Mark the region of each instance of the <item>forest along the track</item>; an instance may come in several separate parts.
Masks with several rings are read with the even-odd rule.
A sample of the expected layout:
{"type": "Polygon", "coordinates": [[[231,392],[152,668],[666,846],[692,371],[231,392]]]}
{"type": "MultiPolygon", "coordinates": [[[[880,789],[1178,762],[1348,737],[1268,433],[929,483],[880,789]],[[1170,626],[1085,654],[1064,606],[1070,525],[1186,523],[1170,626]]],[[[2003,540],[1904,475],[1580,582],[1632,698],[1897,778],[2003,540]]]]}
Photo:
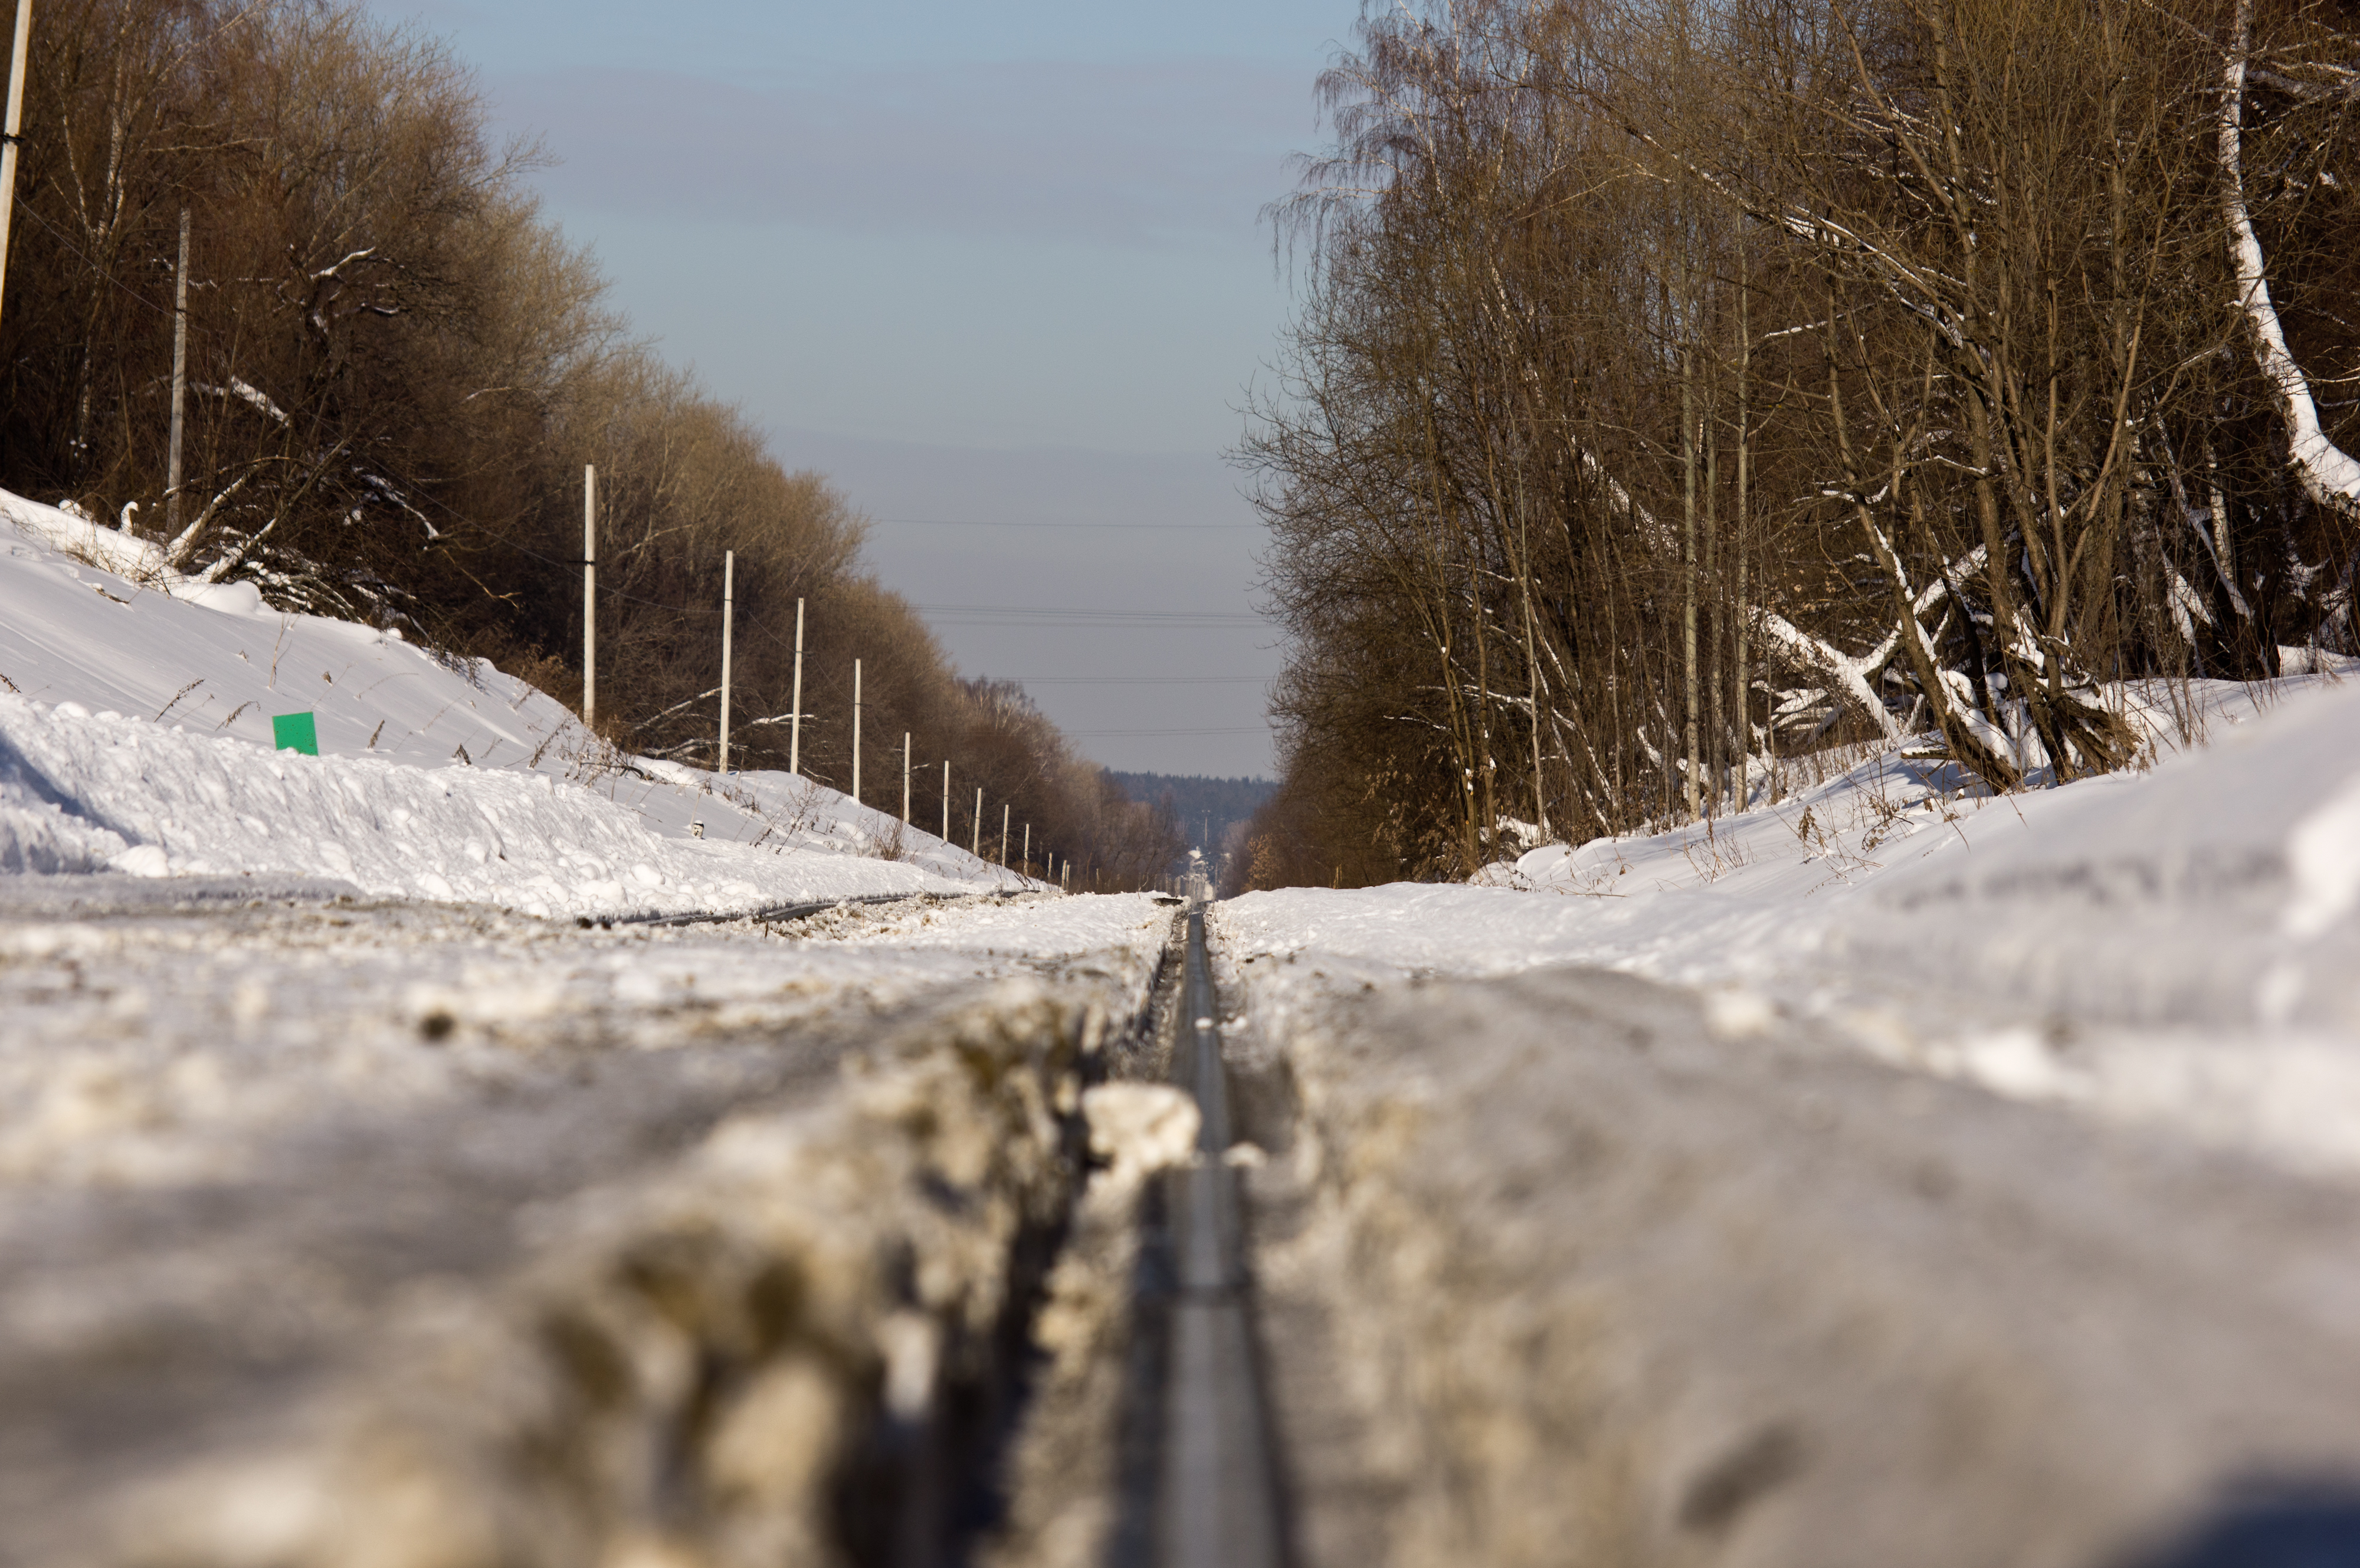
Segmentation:
{"type": "Polygon", "coordinates": [[[461,907],[360,903],[322,886],[9,877],[0,916],[0,1563],[804,1561],[928,1562],[979,1508],[974,1463],[1006,1414],[1009,1344],[1081,1171],[1077,1096],[1092,1059],[1146,1007],[1170,912],[1147,896],[854,908],[781,926],[599,931],[461,907]]]}

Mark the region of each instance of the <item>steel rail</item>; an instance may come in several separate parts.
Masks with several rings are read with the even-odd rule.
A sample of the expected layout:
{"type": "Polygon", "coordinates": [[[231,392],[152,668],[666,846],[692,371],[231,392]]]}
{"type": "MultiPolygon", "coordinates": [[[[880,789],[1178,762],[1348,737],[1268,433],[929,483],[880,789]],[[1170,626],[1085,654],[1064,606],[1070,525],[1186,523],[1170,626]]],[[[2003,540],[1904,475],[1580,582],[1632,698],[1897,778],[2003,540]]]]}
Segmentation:
{"type": "Polygon", "coordinates": [[[1192,900],[1187,910],[1186,964],[1173,1078],[1196,1100],[1200,1115],[1196,1160],[1169,1179],[1168,1199],[1175,1275],[1154,1529],[1154,1553],[1159,1568],[1281,1568],[1286,1558],[1273,1460],[1254,1343],[1237,1170],[1224,1159],[1232,1141],[1227,1079],[1221,1051],[1218,1005],[1207,952],[1202,901],[1192,900]]]}

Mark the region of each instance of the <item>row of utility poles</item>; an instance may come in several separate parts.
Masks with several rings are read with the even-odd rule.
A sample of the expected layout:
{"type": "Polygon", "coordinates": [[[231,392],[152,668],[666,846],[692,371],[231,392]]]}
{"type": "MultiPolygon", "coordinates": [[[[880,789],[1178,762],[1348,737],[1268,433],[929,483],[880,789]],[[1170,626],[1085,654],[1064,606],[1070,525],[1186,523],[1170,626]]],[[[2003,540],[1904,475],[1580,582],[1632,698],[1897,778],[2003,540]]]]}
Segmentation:
{"type": "MultiPolygon", "coordinates": [[[[0,148],[0,300],[5,300],[29,42],[31,0],[17,0],[0,148]]],[[[165,507],[168,532],[177,532],[182,477],[190,215],[185,208],[180,214],[179,251],[175,279],[173,363],[165,507]]],[[[595,465],[585,465],[584,527],[584,669],[583,723],[595,729],[596,648],[595,607],[596,556],[596,480],[595,465]]],[[[725,552],[718,773],[728,773],[734,591],[734,550],[725,552]]],[[[800,730],[804,637],[804,603],[798,598],[791,718],[790,772],[800,776],[800,730]]],[[[860,734],[863,710],[861,661],[854,661],[852,797],[858,804],[861,794],[860,734]]],[[[912,736],[905,731],[902,824],[911,825],[912,736]]],[[[945,760],[943,842],[950,843],[950,762],[945,760]]],[[[1011,809],[1003,805],[1000,863],[1007,865],[1011,809]]],[[[978,789],[973,853],[980,859],[983,791],[978,789]]],[[[1047,868],[1061,881],[1070,882],[1072,863],[1051,855],[1047,868]]],[[[1030,866],[1030,823],[1023,825],[1023,865],[1030,866]]]]}
{"type": "MultiPolygon", "coordinates": [[[[595,730],[595,658],[596,476],[595,463],[585,470],[584,557],[584,672],[583,723],[595,730]]],[[[734,551],[726,551],[722,624],[722,647],[717,776],[728,774],[734,615],[734,551]]],[[[800,777],[800,737],[804,648],[805,605],[798,597],[790,718],[790,773],[800,777]]],[[[851,800],[862,804],[861,739],[863,713],[862,660],[854,659],[851,800]]],[[[902,826],[912,825],[912,736],[903,733],[902,826]]],[[[944,760],[942,842],[950,844],[951,762],[944,760]]],[[[1049,879],[1070,885],[1072,861],[1045,853],[1049,879]]],[[[1004,802],[998,861],[1007,866],[1013,807],[1004,802]]],[[[980,860],[984,790],[978,787],[971,853],[980,860]]],[[[1022,825],[1022,866],[1030,867],[1031,823],[1022,825]]],[[[177,488],[178,404],[176,397],[173,433],[174,472],[171,483],[177,488]]],[[[186,218],[183,214],[182,269],[185,274],[186,218]]],[[[5,152],[13,159],[13,142],[5,152]]]]}

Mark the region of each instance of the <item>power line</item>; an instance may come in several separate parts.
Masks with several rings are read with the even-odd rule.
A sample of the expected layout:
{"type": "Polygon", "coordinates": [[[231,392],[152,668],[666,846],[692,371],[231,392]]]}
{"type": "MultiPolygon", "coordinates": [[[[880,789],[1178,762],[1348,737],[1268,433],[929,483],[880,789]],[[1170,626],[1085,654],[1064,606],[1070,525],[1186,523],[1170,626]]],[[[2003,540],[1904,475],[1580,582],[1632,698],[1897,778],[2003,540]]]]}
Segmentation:
{"type": "Polygon", "coordinates": [[[1063,617],[1108,615],[1143,620],[1168,619],[1225,619],[1259,622],[1262,617],[1250,612],[1217,612],[1089,609],[1086,608],[1004,606],[986,604],[919,604],[914,607],[931,613],[985,613],[1063,617]]]}
{"type": "Polygon", "coordinates": [[[1082,737],[1211,735],[1262,734],[1269,734],[1268,725],[1250,726],[1099,729],[1076,729],[1061,731],[1065,735],[1082,737]]]}
{"type": "Polygon", "coordinates": [[[1202,627],[1269,625],[1262,616],[1250,613],[1125,610],[1049,607],[1027,607],[971,604],[916,604],[912,607],[930,616],[954,617],[935,625],[1161,626],[1202,627]]]}
{"type": "Polygon", "coordinates": [[[1108,521],[1066,522],[1040,520],[995,521],[979,519],[869,518],[869,522],[887,527],[917,527],[1008,529],[1087,530],[1153,533],[1178,531],[1259,531],[1263,525],[1251,523],[1221,524],[1132,523],[1108,521]]]}
{"type": "Polygon", "coordinates": [[[980,619],[927,616],[926,625],[933,629],[1018,629],[1172,631],[1244,630],[1242,623],[1205,620],[1185,620],[1149,622],[1111,618],[1061,620],[1014,617],[980,619]]]}
{"type": "Polygon", "coordinates": [[[1009,681],[1026,685],[1053,684],[1265,684],[1277,677],[1043,677],[1008,676],[991,678],[1009,681]]]}

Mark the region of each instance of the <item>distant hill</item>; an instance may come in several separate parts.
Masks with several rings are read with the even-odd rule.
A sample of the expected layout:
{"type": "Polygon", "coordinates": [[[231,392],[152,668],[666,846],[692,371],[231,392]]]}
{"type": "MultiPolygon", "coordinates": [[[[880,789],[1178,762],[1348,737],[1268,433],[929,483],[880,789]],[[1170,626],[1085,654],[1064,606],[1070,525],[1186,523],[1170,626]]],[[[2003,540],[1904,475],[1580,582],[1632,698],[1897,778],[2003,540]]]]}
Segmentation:
{"type": "Polygon", "coordinates": [[[1168,790],[1187,844],[1211,851],[1222,844],[1229,825],[1246,821],[1276,789],[1275,780],[1250,777],[1226,778],[1109,771],[1133,800],[1151,804],[1159,803],[1168,790]]]}

